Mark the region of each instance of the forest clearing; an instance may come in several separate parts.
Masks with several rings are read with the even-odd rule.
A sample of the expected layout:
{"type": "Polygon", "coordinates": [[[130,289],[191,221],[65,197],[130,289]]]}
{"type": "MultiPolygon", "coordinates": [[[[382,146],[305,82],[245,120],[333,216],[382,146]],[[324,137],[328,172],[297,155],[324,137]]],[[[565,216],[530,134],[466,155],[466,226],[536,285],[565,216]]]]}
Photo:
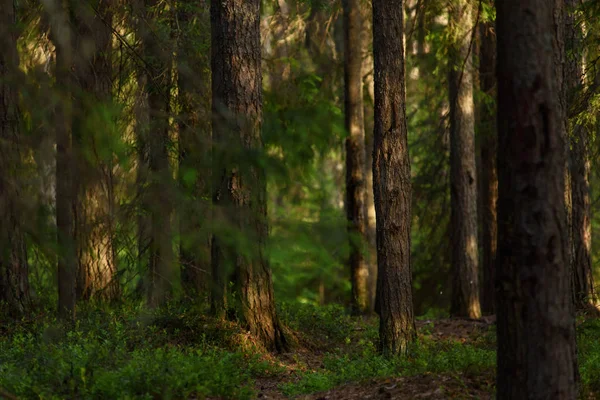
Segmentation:
{"type": "Polygon", "coordinates": [[[432,399],[567,400],[600,398],[600,300],[598,296],[600,213],[600,0],[0,0],[0,399],[432,399]]]}

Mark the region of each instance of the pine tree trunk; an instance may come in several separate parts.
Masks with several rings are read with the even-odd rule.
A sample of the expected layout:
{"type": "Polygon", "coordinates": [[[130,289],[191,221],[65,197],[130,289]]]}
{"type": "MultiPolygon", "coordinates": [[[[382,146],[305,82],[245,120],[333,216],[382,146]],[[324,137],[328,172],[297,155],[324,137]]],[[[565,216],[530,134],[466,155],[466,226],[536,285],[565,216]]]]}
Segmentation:
{"type": "Polygon", "coordinates": [[[381,350],[386,355],[406,354],[408,346],[416,337],[413,311],[410,242],[411,212],[411,179],[407,132],[405,104],[405,70],[404,61],[402,0],[373,0],[373,19],[375,86],[374,149],[373,169],[375,202],[377,221],[376,227],[378,267],[377,294],[376,310],[380,316],[379,334],[381,350]]]}
{"type": "Polygon", "coordinates": [[[497,243],[497,213],[496,207],[498,192],[498,182],[496,161],[497,157],[497,141],[495,100],[490,100],[495,98],[496,78],[495,72],[496,50],[495,35],[492,24],[488,22],[481,24],[479,28],[480,38],[479,73],[481,90],[485,99],[479,107],[479,126],[481,138],[481,192],[480,196],[482,207],[482,262],[483,278],[481,307],[483,312],[487,314],[494,314],[494,292],[495,270],[497,243]]]}
{"type": "Polygon", "coordinates": [[[221,316],[225,314],[224,283],[234,280],[236,284],[238,316],[269,350],[282,350],[286,347],[285,338],[276,313],[270,267],[264,251],[268,234],[266,202],[266,183],[264,171],[257,160],[243,161],[256,156],[263,150],[261,131],[262,115],[262,91],[260,29],[260,0],[212,0],[211,5],[213,128],[214,151],[213,156],[213,199],[215,210],[214,226],[227,225],[235,230],[227,234],[221,230],[215,230],[212,248],[212,269],[215,282],[213,289],[212,308],[214,313],[221,316]],[[247,247],[231,242],[231,235],[242,237],[250,243],[247,247]]]}
{"type": "MultiPolygon", "coordinates": [[[[575,307],[580,310],[588,309],[595,302],[594,283],[592,270],[591,251],[592,232],[591,221],[590,184],[589,180],[591,165],[589,153],[589,129],[577,121],[572,121],[569,125],[570,149],[571,161],[570,165],[572,210],[573,276],[575,307]]],[[[579,1],[565,0],[566,10],[565,20],[566,50],[567,57],[565,67],[567,105],[575,103],[577,95],[582,91],[584,86],[583,33],[574,13],[579,1]]]]}
{"type": "Polygon", "coordinates": [[[365,147],[366,151],[365,166],[366,193],[365,208],[368,250],[368,255],[369,283],[368,281],[370,312],[375,312],[377,277],[376,227],[376,214],[374,201],[373,184],[373,139],[374,87],[373,56],[371,48],[371,43],[373,42],[372,19],[372,11],[371,2],[363,0],[361,4],[362,19],[364,24],[362,44],[363,47],[361,57],[363,61],[362,71],[363,75],[363,99],[369,99],[363,102],[363,111],[365,123],[365,147]]]}
{"type": "Polygon", "coordinates": [[[73,95],[77,105],[73,111],[73,152],[78,173],[74,183],[77,196],[74,204],[76,241],[78,261],[78,270],[76,294],[78,299],[87,299],[93,296],[99,296],[106,299],[116,299],[120,291],[116,277],[115,249],[113,243],[114,206],[112,174],[112,158],[99,156],[106,153],[105,139],[111,132],[110,127],[111,121],[104,121],[99,118],[94,119],[94,115],[98,115],[98,109],[109,107],[112,97],[112,0],[89,0],[80,2],[71,2],[71,19],[75,32],[73,40],[74,52],[74,78],[77,83],[73,95]],[[106,125],[97,127],[98,121],[106,125]]]}
{"type": "MultiPolygon", "coordinates": [[[[150,130],[150,113],[148,99],[148,88],[149,70],[146,69],[146,65],[138,64],[135,70],[137,85],[135,106],[134,110],[135,120],[136,159],[136,180],[135,184],[136,192],[136,217],[137,271],[140,276],[136,289],[137,296],[141,297],[148,291],[150,234],[150,219],[148,215],[148,202],[147,184],[149,180],[149,159],[148,138],[150,130]]],[[[147,34],[147,29],[144,9],[145,5],[144,0],[137,0],[132,3],[133,11],[132,25],[135,25],[136,36],[142,40],[147,34]]],[[[144,57],[143,39],[137,50],[140,57],[144,57]]]]}
{"type": "Polygon", "coordinates": [[[151,76],[148,77],[147,87],[150,122],[147,140],[149,163],[149,186],[147,196],[145,200],[150,216],[150,228],[149,261],[148,304],[152,306],[159,306],[165,303],[171,294],[174,256],[173,256],[171,224],[172,201],[171,194],[173,189],[168,150],[170,145],[169,128],[171,78],[171,56],[169,38],[160,30],[158,18],[162,13],[160,8],[161,4],[156,0],[145,0],[145,21],[147,25],[142,37],[144,50],[151,76]]]}
{"type": "Polygon", "coordinates": [[[209,54],[196,51],[196,46],[201,45],[208,39],[208,5],[201,2],[185,0],[178,4],[179,45],[177,65],[178,79],[178,102],[180,106],[180,112],[178,120],[179,132],[179,184],[182,198],[178,209],[179,215],[181,240],[180,245],[181,279],[187,295],[193,298],[207,288],[210,266],[210,235],[207,222],[210,211],[208,202],[204,199],[209,196],[209,160],[206,156],[210,147],[210,125],[206,125],[210,118],[210,97],[209,54]]]}
{"type": "Polygon", "coordinates": [[[345,110],[345,127],[348,134],[346,141],[346,208],[348,228],[348,232],[350,239],[350,264],[352,295],[351,300],[353,314],[362,314],[369,311],[369,293],[368,289],[369,273],[364,250],[366,243],[366,220],[365,216],[366,184],[364,167],[365,159],[365,143],[362,80],[362,19],[360,9],[360,0],[343,0],[344,22],[344,34],[345,110]]]}
{"type": "Polygon", "coordinates": [[[43,2],[51,22],[51,39],[56,49],[56,86],[59,98],[55,113],[56,153],[56,213],[57,235],[58,287],[58,312],[61,319],[74,320],[76,313],[76,289],[77,263],[73,206],[76,197],[75,188],[73,184],[74,167],[72,149],[72,93],[74,84],[71,72],[73,66],[72,35],[68,11],[63,6],[62,2],[57,0],[48,0],[43,2]]]}
{"type": "Polygon", "coordinates": [[[17,316],[21,315],[26,311],[29,301],[28,265],[22,219],[25,218],[20,203],[20,199],[22,182],[19,178],[19,166],[21,155],[19,150],[20,134],[19,127],[20,115],[18,105],[19,98],[18,85],[20,77],[17,43],[18,36],[15,3],[11,0],[3,0],[0,7],[2,11],[0,17],[0,149],[2,156],[0,160],[0,303],[6,306],[9,315],[17,316]]]}
{"type": "Polygon", "coordinates": [[[477,208],[477,186],[475,148],[472,54],[471,50],[472,10],[470,0],[455,0],[450,6],[450,29],[453,36],[453,45],[450,50],[449,69],[450,136],[451,192],[451,234],[452,256],[452,284],[451,315],[478,319],[481,315],[479,298],[477,208]]]}
{"type": "Polygon", "coordinates": [[[498,130],[499,136],[498,159],[499,189],[498,207],[497,318],[498,358],[497,399],[576,399],[576,355],[573,305],[570,296],[570,274],[565,211],[564,182],[565,149],[564,112],[562,104],[562,62],[564,51],[561,32],[563,0],[508,0],[497,3],[498,70],[498,130]]]}

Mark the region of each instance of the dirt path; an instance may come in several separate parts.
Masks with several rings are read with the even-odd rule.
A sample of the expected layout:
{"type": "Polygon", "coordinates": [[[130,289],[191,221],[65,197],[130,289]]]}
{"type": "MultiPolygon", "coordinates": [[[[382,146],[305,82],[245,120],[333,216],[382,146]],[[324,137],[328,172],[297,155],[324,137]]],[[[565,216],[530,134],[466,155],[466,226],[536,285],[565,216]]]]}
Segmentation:
{"type": "MultiPolygon", "coordinates": [[[[366,382],[345,384],[324,392],[298,396],[294,399],[303,400],[403,399],[489,399],[493,398],[494,376],[483,376],[479,375],[467,376],[463,374],[425,374],[407,377],[397,377],[385,379],[372,379],[366,382]]],[[[279,388],[281,384],[295,381],[299,379],[298,373],[308,368],[313,370],[322,368],[322,361],[327,351],[315,349],[303,349],[293,353],[285,354],[278,357],[279,362],[285,366],[285,372],[279,376],[256,380],[256,387],[259,399],[279,400],[289,398],[282,394],[279,388]]],[[[435,340],[451,340],[461,342],[475,340],[488,332],[495,318],[487,318],[482,320],[449,319],[426,321],[418,321],[417,325],[420,335],[426,334],[435,340]]]]}

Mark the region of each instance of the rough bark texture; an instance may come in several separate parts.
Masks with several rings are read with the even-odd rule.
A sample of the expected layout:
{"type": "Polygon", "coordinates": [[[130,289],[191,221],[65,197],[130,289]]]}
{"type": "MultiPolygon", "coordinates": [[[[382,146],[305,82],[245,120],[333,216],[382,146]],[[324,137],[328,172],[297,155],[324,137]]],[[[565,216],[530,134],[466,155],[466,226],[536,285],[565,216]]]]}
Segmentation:
{"type": "Polygon", "coordinates": [[[481,317],[479,297],[478,272],[477,190],[474,120],[473,79],[473,70],[471,46],[472,16],[472,7],[469,0],[455,0],[450,6],[450,30],[453,36],[453,44],[450,49],[449,68],[450,137],[451,191],[451,235],[452,257],[452,282],[451,315],[475,318],[481,317]]]}
{"type": "Polygon", "coordinates": [[[206,1],[196,1],[186,0],[178,3],[177,15],[178,37],[179,43],[177,64],[178,80],[178,102],[181,110],[178,117],[179,137],[179,185],[181,192],[181,200],[178,207],[181,239],[180,246],[181,280],[188,296],[193,297],[207,289],[210,267],[210,229],[208,229],[209,213],[209,175],[205,173],[209,168],[209,164],[210,134],[210,98],[209,53],[196,51],[196,46],[201,46],[209,41],[208,5],[206,1]]]}
{"type": "Polygon", "coordinates": [[[29,302],[28,266],[23,228],[22,223],[24,217],[19,201],[21,181],[18,176],[18,167],[20,159],[20,152],[19,145],[20,141],[19,124],[20,118],[18,104],[18,84],[20,76],[17,46],[18,34],[14,0],[2,0],[0,7],[3,11],[0,16],[0,305],[7,307],[6,311],[9,315],[18,316],[23,314],[29,302]]]}
{"type": "Polygon", "coordinates": [[[360,0],[343,0],[344,24],[344,37],[345,127],[348,134],[346,141],[346,209],[348,228],[348,232],[350,239],[350,265],[352,294],[351,299],[351,306],[354,314],[366,313],[369,309],[369,292],[368,288],[369,276],[368,266],[365,257],[365,252],[367,223],[365,214],[366,184],[364,167],[365,161],[365,142],[362,79],[362,18],[360,8],[360,0]]]}
{"type": "Polygon", "coordinates": [[[376,309],[380,316],[379,336],[381,349],[385,355],[406,354],[408,344],[414,340],[416,335],[413,312],[410,243],[411,211],[411,181],[405,106],[405,89],[402,0],[373,0],[374,69],[375,77],[374,158],[373,162],[374,192],[377,221],[377,249],[378,263],[377,302],[376,309]]]}
{"type": "Polygon", "coordinates": [[[76,85],[73,95],[77,106],[73,111],[73,152],[78,173],[73,179],[77,196],[74,206],[75,214],[75,229],[78,263],[77,287],[76,291],[78,299],[87,299],[93,296],[99,296],[108,299],[117,299],[119,292],[119,286],[116,277],[115,249],[113,244],[114,230],[114,207],[112,157],[102,155],[111,153],[103,141],[111,131],[111,122],[98,111],[109,106],[112,98],[112,33],[111,29],[113,0],[71,1],[71,17],[74,30],[73,42],[74,62],[73,73],[76,85]]]}
{"type": "MultiPolygon", "coordinates": [[[[572,216],[571,224],[572,232],[573,291],[576,308],[581,310],[588,309],[595,300],[591,255],[592,234],[591,219],[590,184],[589,180],[591,165],[589,151],[589,133],[588,128],[575,121],[568,123],[570,142],[570,161],[572,216]]],[[[583,33],[580,25],[576,19],[574,12],[579,2],[574,0],[565,0],[566,9],[565,20],[566,49],[565,78],[567,105],[574,103],[579,92],[583,89],[584,81],[583,33]]]]}
{"type": "Polygon", "coordinates": [[[279,351],[286,347],[285,339],[275,309],[271,272],[265,253],[265,244],[268,234],[266,202],[266,182],[263,170],[255,160],[246,163],[242,160],[256,156],[263,148],[261,133],[262,113],[262,91],[260,29],[260,0],[212,0],[211,5],[213,130],[214,151],[213,156],[213,201],[215,209],[214,225],[228,225],[235,230],[227,234],[221,230],[215,230],[212,247],[212,269],[214,280],[211,307],[214,313],[221,316],[225,314],[225,283],[233,280],[236,284],[238,315],[248,327],[251,333],[260,339],[266,348],[279,351]],[[242,237],[250,244],[231,243],[231,236],[242,237]]]}
{"type": "Polygon", "coordinates": [[[74,319],[76,310],[76,289],[77,261],[75,244],[74,217],[73,205],[76,197],[73,181],[74,167],[72,149],[72,89],[74,84],[71,72],[73,65],[72,34],[67,11],[59,0],[46,0],[44,4],[51,20],[51,38],[56,48],[56,85],[59,96],[55,114],[56,152],[56,206],[58,277],[58,306],[59,316],[64,319],[74,319]]]}
{"type": "Polygon", "coordinates": [[[482,209],[481,215],[482,219],[482,263],[483,277],[481,306],[484,313],[489,314],[494,314],[495,291],[494,286],[497,243],[497,212],[498,181],[496,159],[497,161],[497,143],[495,97],[496,79],[495,73],[496,53],[496,41],[492,23],[482,23],[479,28],[480,38],[479,71],[480,87],[485,99],[481,104],[479,110],[479,126],[481,138],[481,189],[480,198],[482,209]]]}
{"type": "Polygon", "coordinates": [[[574,316],[570,293],[569,253],[567,244],[564,187],[565,143],[564,126],[564,111],[561,100],[563,44],[559,28],[562,24],[562,0],[508,0],[497,3],[498,76],[498,126],[499,140],[498,157],[499,191],[498,208],[497,317],[498,358],[497,399],[576,399],[576,366],[574,316]]]}
{"type": "Polygon", "coordinates": [[[161,13],[159,1],[155,0],[145,0],[145,22],[146,26],[142,37],[144,52],[151,74],[148,78],[147,87],[150,123],[147,139],[149,163],[149,189],[145,200],[150,214],[149,272],[148,293],[148,304],[152,306],[158,306],[162,304],[168,299],[172,288],[173,256],[171,224],[172,201],[171,194],[173,189],[168,150],[170,144],[169,129],[170,96],[171,82],[171,59],[170,44],[166,35],[161,34],[161,30],[158,26],[157,17],[161,13]]]}

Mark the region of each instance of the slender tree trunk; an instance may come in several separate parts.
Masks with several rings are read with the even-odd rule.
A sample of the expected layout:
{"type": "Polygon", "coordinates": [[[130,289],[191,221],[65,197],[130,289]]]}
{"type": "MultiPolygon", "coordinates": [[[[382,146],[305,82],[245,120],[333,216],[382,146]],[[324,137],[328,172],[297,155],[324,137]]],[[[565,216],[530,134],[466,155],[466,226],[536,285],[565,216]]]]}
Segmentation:
{"type": "Polygon", "coordinates": [[[411,210],[411,179],[407,132],[405,104],[405,76],[403,34],[402,0],[373,0],[373,17],[375,89],[374,148],[373,173],[374,179],[374,192],[377,221],[377,249],[378,263],[377,302],[376,309],[380,316],[379,336],[382,352],[389,355],[406,354],[408,344],[416,338],[413,310],[410,244],[411,210]]]}
{"type": "Polygon", "coordinates": [[[363,24],[362,55],[363,65],[362,69],[363,75],[363,100],[363,109],[365,124],[365,146],[366,150],[365,169],[366,192],[365,209],[368,249],[369,249],[367,262],[369,271],[369,295],[370,313],[375,311],[377,279],[376,225],[376,214],[374,201],[373,184],[373,151],[374,139],[373,135],[374,93],[374,87],[373,56],[370,44],[373,42],[372,19],[372,11],[371,2],[367,0],[361,0],[361,8],[363,24]]]}
{"type": "Polygon", "coordinates": [[[365,142],[362,79],[362,19],[360,9],[360,0],[343,0],[344,22],[344,59],[345,85],[345,127],[348,133],[346,141],[346,208],[348,228],[348,232],[350,239],[350,264],[352,295],[350,300],[354,315],[369,312],[369,294],[368,289],[369,271],[365,257],[366,233],[365,203],[366,199],[366,184],[364,167],[365,163],[365,142]]]}
{"type": "Polygon", "coordinates": [[[25,241],[22,223],[24,216],[20,203],[21,187],[18,170],[21,156],[19,148],[20,138],[19,122],[20,122],[18,87],[20,76],[17,43],[18,36],[15,3],[11,0],[3,0],[0,7],[3,11],[0,16],[0,151],[2,155],[0,159],[0,304],[5,303],[9,315],[17,316],[21,315],[26,311],[29,301],[28,267],[25,241]]]}
{"type": "Polygon", "coordinates": [[[73,66],[72,37],[68,14],[61,1],[55,0],[45,0],[44,5],[51,21],[51,37],[56,49],[56,85],[59,96],[55,114],[56,150],[56,213],[57,235],[58,287],[58,308],[59,316],[64,319],[74,319],[76,310],[76,291],[77,259],[76,255],[73,206],[76,196],[73,180],[74,167],[72,149],[72,89],[74,85],[71,70],[73,66]]]}
{"type": "Polygon", "coordinates": [[[481,138],[481,190],[480,199],[482,207],[482,249],[483,253],[482,262],[483,275],[482,296],[482,311],[487,314],[494,314],[495,310],[494,303],[494,292],[495,270],[497,243],[497,213],[496,207],[498,192],[498,181],[496,161],[497,157],[497,140],[495,100],[496,78],[495,74],[496,52],[495,33],[492,28],[492,24],[488,22],[479,25],[480,41],[479,69],[480,85],[484,98],[479,108],[479,126],[481,138]]]}
{"type": "Polygon", "coordinates": [[[576,399],[576,355],[573,305],[570,296],[570,273],[566,226],[564,187],[565,143],[564,126],[564,110],[562,104],[562,62],[564,51],[561,32],[563,0],[505,0],[497,3],[498,73],[498,129],[499,137],[498,160],[499,188],[498,208],[497,317],[498,356],[497,399],[576,399]]]}
{"type": "Polygon", "coordinates": [[[104,142],[110,131],[111,120],[103,120],[98,110],[109,106],[112,98],[112,0],[88,0],[79,2],[71,1],[71,18],[75,33],[73,40],[74,62],[74,78],[77,83],[73,96],[78,106],[74,108],[73,118],[73,152],[78,173],[74,183],[77,196],[74,204],[76,241],[78,260],[77,299],[86,299],[92,296],[100,296],[107,299],[117,299],[119,292],[116,271],[113,224],[114,203],[112,185],[112,158],[101,156],[106,150],[104,142]],[[98,123],[105,124],[97,127],[98,123]]]}
{"type": "MultiPolygon", "coordinates": [[[[594,286],[591,257],[591,243],[592,239],[590,189],[589,179],[591,166],[589,152],[589,133],[588,128],[576,121],[567,122],[569,127],[571,164],[570,163],[572,211],[573,277],[575,307],[580,310],[589,309],[591,304],[595,302],[594,286]]],[[[579,2],[574,0],[565,0],[566,10],[565,20],[566,50],[567,57],[565,67],[567,105],[575,103],[577,95],[583,90],[584,84],[583,32],[575,17],[574,12],[579,2]]]]}
{"type": "Polygon", "coordinates": [[[185,0],[178,4],[179,45],[177,62],[178,78],[178,101],[181,109],[178,120],[179,132],[179,183],[182,199],[179,207],[181,240],[180,245],[181,279],[187,294],[193,297],[206,289],[210,266],[210,235],[207,222],[210,211],[208,202],[203,199],[208,198],[209,178],[209,159],[205,156],[210,148],[210,126],[205,123],[210,120],[210,96],[209,55],[196,51],[195,46],[204,43],[208,36],[208,8],[204,1],[199,4],[195,1],[185,0]]]}
{"type": "MultiPolygon", "coordinates": [[[[223,283],[229,281],[229,274],[233,273],[237,291],[238,314],[248,326],[250,332],[260,339],[267,349],[282,350],[286,347],[285,338],[276,314],[270,267],[265,254],[265,247],[268,234],[266,202],[266,183],[264,171],[258,162],[244,163],[242,156],[255,155],[263,150],[261,131],[262,117],[262,92],[260,26],[260,0],[211,0],[212,62],[213,134],[214,147],[213,190],[214,208],[237,230],[236,234],[245,238],[250,244],[244,247],[226,242],[227,236],[221,231],[215,231],[212,249],[212,271],[217,283],[213,289],[212,310],[219,315],[225,314],[224,288],[223,283]]],[[[223,223],[215,220],[214,225],[223,223]]]]}
{"type": "Polygon", "coordinates": [[[451,315],[478,319],[481,315],[479,299],[478,270],[477,191],[475,147],[472,51],[471,47],[472,13],[472,7],[469,0],[455,0],[450,6],[450,29],[454,39],[450,54],[449,88],[450,120],[451,208],[452,276],[451,315]]]}
{"type": "MultiPolygon", "coordinates": [[[[138,64],[135,71],[137,83],[135,110],[135,134],[137,155],[136,166],[136,180],[135,184],[136,192],[136,219],[137,265],[140,276],[136,290],[138,297],[142,297],[148,290],[149,267],[150,229],[150,219],[148,215],[148,201],[147,184],[149,180],[149,157],[148,140],[150,128],[150,114],[147,90],[149,86],[148,81],[150,75],[145,64],[138,64]]],[[[147,34],[147,29],[144,9],[145,5],[144,0],[137,0],[132,3],[133,9],[133,24],[135,25],[136,35],[139,39],[143,39],[147,34]]],[[[137,50],[141,57],[144,57],[144,50],[143,41],[137,50]]]]}
{"type": "Polygon", "coordinates": [[[169,128],[171,78],[171,58],[169,38],[160,30],[158,17],[162,14],[158,0],[145,0],[145,19],[142,39],[145,54],[151,74],[148,78],[146,90],[148,94],[148,101],[150,117],[150,127],[147,139],[149,162],[149,186],[146,201],[150,216],[149,271],[148,302],[149,306],[158,306],[164,304],[169,297],[172,288],[173,256],[171,224],[172,201],[171,192],[173,188],[171,170],[169,165],[168,150],[170,145],[169,128]]]}

